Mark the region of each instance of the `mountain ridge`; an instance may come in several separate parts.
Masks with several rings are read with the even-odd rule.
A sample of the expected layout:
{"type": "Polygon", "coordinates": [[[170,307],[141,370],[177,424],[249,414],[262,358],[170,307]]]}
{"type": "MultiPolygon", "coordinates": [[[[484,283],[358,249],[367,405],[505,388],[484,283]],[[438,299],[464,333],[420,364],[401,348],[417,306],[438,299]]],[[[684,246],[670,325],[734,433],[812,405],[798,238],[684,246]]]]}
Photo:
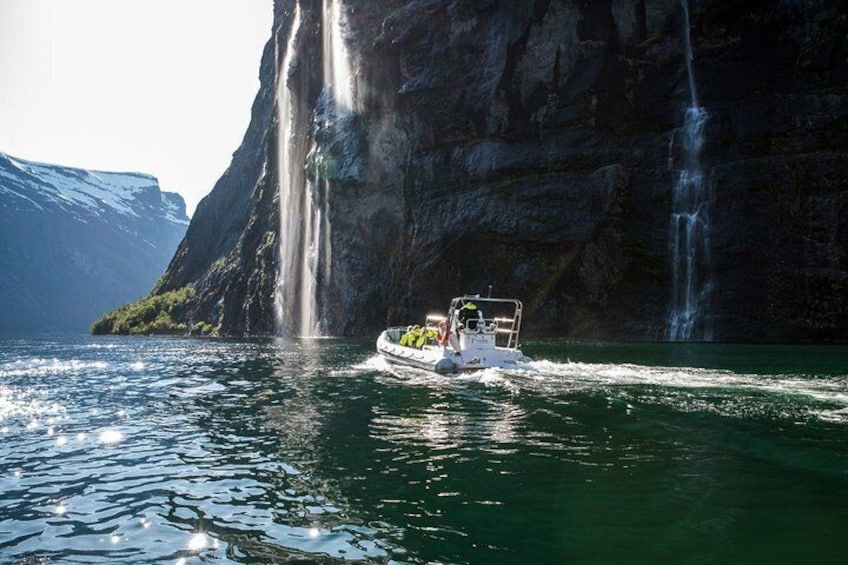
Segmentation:
{"type": "Polygon", "coordinates": [[[162,273],[188,225],[184,200],[178,194],[160,191],[156,177],[142,173],[95,171],[22,159],[0,152],[0,273],[0,308],[4,313],[0,326],[0,332],[83,332],[103,312],[145,294],[162,273]]]}

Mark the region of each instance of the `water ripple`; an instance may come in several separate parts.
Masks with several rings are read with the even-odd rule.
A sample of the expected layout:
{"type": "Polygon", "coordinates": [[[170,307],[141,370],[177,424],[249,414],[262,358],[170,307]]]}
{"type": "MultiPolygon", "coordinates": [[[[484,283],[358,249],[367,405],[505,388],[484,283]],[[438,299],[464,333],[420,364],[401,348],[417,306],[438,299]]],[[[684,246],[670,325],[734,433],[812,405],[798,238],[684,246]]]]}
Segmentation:
{"type": "MultiPolygon", "coordinates": [[[[755,523],[775,505],[827,504],[825,493],[844,489],[848,385],[845,375],[751,374],[726,370],[537,360],[524,370],[489,370],[457,377],[386,365],[364,345],[334,340],[289,342],[162,339],[81,338],[6,342],[0,353],[0,562],[175,563],[361,562],[380,563],[571,561],[610,542],[597,532],[612,530],[632,548],[642,539],[663,540],[664,549],[640,545],[645,559],[685,558],[690,548],[730,548],[722,556],[732,560],[734,544],[721,544],[738,523],[755,523]],[[747,507],[741,510],[728,501],[735,488],[745,490],[747,507]],[[699,534],[678,543],[688,527],[699,534]],[[778,469],[763,481],[762,469],[778,469]]],[[[824,515],[810,518],[809,537],[843,522],[824,515]]],[[[624,551],[607,560],[624,561],[624,551]]]]}
{"type": "Polygon", "coordinates": [[[4,440],[0,447],[0,546],[6,559],[25,560],[34,555],[71,561],[185,562],[201,554],[224,562],[241,561],[237,556],[248,553],[276,560],[293,556],[324,556],[329,560],[383,562],[391,546],[379,539],[379,531],[351,521],[343,503],[335,502],[333,489],[307,478],[294,466],[276,457],[276,441],[264,431],[262,413],[249,407],[265,386],[244,378],[243,365],[259,362],[271,367],[279,359],[258,347],[256,357],[239,346],[237,356],[230,355],[227,345],[163,340],[151,344],[136,342],[88,343],[76,349],[39,343],[33,356],[22,346],[15,357],[0,359],[0,429],[4,440]]]}

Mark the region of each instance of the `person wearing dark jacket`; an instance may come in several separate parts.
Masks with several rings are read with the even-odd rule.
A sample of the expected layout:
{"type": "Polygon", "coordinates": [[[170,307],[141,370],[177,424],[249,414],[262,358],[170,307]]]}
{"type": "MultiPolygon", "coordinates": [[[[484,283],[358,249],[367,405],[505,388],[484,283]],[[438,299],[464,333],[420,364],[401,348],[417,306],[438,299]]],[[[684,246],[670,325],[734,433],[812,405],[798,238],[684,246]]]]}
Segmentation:
{"type": "Polygon", "coordinates": [[[462,306],[457,315],[460,326],[472,330],[476,330],[483,317],[482,313],[473,302],[467,302],[462,306]]]}

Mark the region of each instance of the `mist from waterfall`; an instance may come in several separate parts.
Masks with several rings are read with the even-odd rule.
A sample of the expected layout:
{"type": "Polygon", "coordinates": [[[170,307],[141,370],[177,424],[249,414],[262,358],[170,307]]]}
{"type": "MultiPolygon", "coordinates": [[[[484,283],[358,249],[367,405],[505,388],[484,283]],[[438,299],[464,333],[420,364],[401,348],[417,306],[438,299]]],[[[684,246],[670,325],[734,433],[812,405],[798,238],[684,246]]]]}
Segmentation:
{"type": "Polygon", "coordinates": [[[671,341],[712,340],[712,333],[705,310],[711,290],[709,278],[711,269],[709,207],[709,184],[705,179],[700,160],[700,154],[705,141],[704,130],[708,117],[706,110],[699,106],[693,67],[693,54],[691,42],[688,0],[681,0],[684,14],[685,53],[690,96],[690,104],[685,113],[683,125],[672,134],[669,150],[669,167],[676,179],[672,191],[672,212],[670,222],[670,249],[672,272],[672,294],[667,326],[667,338],[671,341]],[[679,148],[674,145],[678,140],[679,148]]]}

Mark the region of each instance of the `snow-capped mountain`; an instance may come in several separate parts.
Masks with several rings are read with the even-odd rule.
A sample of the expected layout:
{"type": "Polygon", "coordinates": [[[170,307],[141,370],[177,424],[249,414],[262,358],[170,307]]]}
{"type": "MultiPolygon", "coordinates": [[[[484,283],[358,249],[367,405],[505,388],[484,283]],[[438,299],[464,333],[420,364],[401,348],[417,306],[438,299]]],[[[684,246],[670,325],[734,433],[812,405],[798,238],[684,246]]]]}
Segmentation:
{"type": "Polygon", "coordinates": [[[178,194],[162,192],[155,177],[146,174],[94,171],[28,161],[0,153],[0,332],[85,331],[93,320],[107,311],[146,294],[168,264],[188,226],[184,201],[178,194]]]}

